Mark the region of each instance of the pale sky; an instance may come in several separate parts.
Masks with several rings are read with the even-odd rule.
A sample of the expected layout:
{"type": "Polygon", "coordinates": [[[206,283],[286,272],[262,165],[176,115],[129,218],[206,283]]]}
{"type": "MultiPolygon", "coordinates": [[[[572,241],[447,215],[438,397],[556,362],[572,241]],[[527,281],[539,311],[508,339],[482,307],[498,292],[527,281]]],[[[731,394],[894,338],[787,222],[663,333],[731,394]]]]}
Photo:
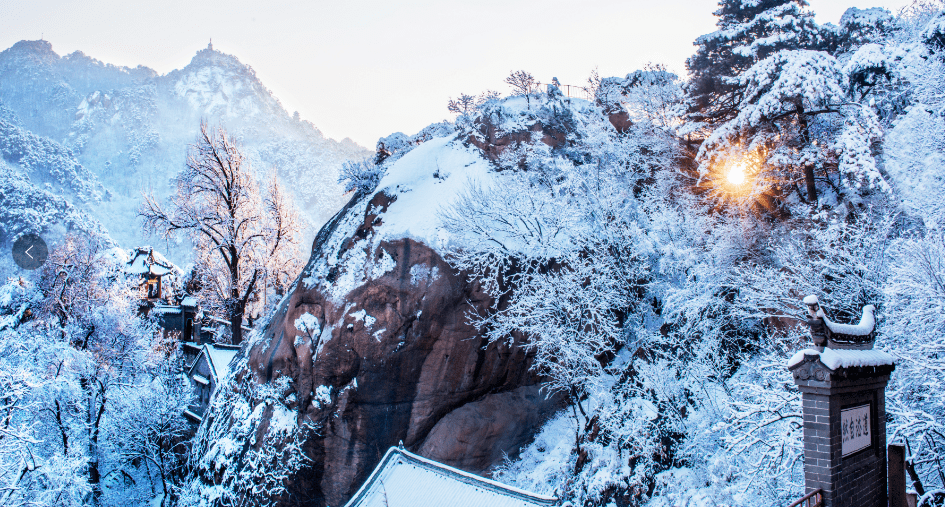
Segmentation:
{"type": "MultiPolygon", "coordinates": [[[[128,66],[145,65],[162,74],[183,67],[212,38],[215,49],[234,55],[250,66],[290,113],[296,110],[333,139],[349,137],[372,150],[378,138],[399,131],[412,134],[429,124],[450,117],[446,105],[449,97],[491,89],[507,93],[503,79],[513,70],[528,70],[541,82],[556,77],[564,84],[583,85],[594,67],[603,76],[624,75],[650,62],[662,63],[681,74],[695,38],[714,29],[716,0],[483,0],[471,1],[437,0],[384,1],[373,0],[309,1],[96,0],[0,0],[0,51],[20,40],[45,38],[60,56],[79,50],[104,62],[128,66]]],[[[913,0],[809,0],[821,23],[836,22],[847,7],[883,6],[895,11],[913,0]]]]}

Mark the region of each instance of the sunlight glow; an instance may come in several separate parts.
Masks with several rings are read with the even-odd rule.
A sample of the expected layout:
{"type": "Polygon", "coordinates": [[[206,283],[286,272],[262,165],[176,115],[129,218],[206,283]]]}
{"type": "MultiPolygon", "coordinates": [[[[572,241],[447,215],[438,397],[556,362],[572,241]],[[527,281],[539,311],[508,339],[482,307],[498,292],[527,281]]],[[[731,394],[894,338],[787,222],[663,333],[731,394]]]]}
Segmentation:
{"type": "Polygon", "coordinates": [[[746,179],[745,169],[744,165],[740,163],[735,163],[730,169],[727,175],[728,182],[734,185],[740,185],[744,183],[746,179]]]}

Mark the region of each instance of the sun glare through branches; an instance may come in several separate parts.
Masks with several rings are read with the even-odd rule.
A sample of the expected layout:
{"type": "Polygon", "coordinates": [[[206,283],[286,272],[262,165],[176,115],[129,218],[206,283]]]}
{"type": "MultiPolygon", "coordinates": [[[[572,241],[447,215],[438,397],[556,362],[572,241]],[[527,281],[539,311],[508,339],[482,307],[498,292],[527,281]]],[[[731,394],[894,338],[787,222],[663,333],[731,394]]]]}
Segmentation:
{"type": "Polygon", "coordinates": [[[731,185],[739,186],[745,183],[746,179],[745,168],[742,161],[738,161],[731,166],[728,171],[726,179],[731,185]]]}

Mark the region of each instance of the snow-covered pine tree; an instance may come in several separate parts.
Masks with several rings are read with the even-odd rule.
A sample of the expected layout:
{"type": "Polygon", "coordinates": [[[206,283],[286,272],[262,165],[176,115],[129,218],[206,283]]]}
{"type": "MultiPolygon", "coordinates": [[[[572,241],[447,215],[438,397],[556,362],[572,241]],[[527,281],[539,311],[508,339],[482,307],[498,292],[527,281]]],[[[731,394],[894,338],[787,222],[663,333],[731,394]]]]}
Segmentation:
{"type": "Polygon", "coordinates": [[[848,95],[848,76],[838,61],[826,52],[809,50],[782,50],[759,62],[734,80],[744,91],[735,117],[717,128],[702,145],[698,157],[701,176],[714,180],[731,171],[733,164],[747,164],[746,177],[754,188],[745,194],[753,198],[763,195],[774,196],[773,200],[787,201],[793,193],[801,200],[813,204],[818,202],[818,188],[830,188],[838,199],[857,198],[874,191],[889,191],[889,185],[877,166],[871,146],[882,135],[878,120],[870,105],[858,103],[848,95]]]}
{"type": "Polygon", "coordinates": [[[843,76],[838,62],[825,52],[802,50],[798,51],[780,51],[756,64],[730,81],[741,89],[741,98],[733,118],[716,129],[699,149],[700,174],[726,173],[732,169],[722,169],[746,157],[752,158],[758,174],[754,181],[777,187],[789,187],[803,180],[806,184],[806,201],[817,202],[817,190],[814,170],[823,164],[823,154],[812,142],[810,122],[815,114],[838,113],[840,104],[844,102],[843,76]]]}
{"type": "Polygon", "coordinates": [[[712,126],[728,121],[736,115],[744,92],[744,86],[733,79],[759,61],[780,50],[815,48],[821,43],[822,37],[805,0],[720,0],[719,8],[716,12],[718,30],[700,37],[696,40],[697,52],[687,60],[687,68],[690,74],[690,100],[688,118],[690,122],[699,122],[712,126]]]}

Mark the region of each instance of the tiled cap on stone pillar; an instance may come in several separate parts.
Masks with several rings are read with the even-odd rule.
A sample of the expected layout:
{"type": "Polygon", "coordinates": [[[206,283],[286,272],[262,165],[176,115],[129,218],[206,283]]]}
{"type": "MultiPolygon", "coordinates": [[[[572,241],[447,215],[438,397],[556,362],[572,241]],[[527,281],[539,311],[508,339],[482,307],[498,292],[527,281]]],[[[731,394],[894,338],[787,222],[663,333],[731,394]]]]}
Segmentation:
{"type": "Polygon", "coordinates": [[[807,493],[822,489],[825,507],[887,507],[885,412],[885,387],[895,366],[893,357],[885,352],[873,349],[875,334],[874,306],[866,305],[860,323],[855,325],[834,323],[827,318],[816,296],[808,296],[803,300],[807,306],[813,347],[799,351],[789,360],[787,366],[802,394],[803,408],[805,464],[805,485],[807,493]]]}

